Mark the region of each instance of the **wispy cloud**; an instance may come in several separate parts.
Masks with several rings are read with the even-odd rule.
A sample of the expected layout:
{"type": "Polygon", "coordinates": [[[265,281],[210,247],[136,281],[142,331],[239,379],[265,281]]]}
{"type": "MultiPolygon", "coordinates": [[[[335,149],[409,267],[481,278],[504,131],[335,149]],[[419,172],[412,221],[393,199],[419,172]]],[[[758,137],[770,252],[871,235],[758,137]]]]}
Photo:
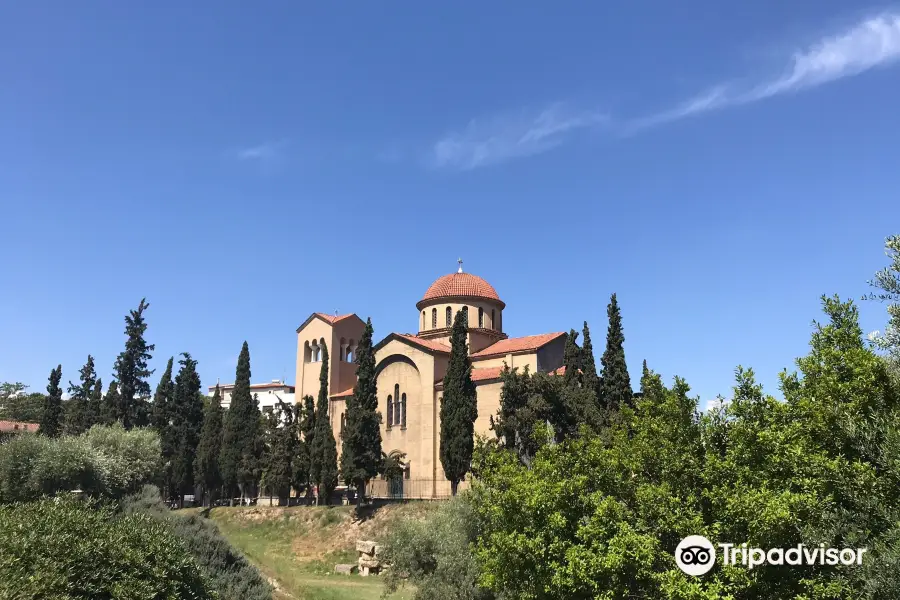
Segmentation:
{"type": "Polygon", "coordinates": [[[243,161],[270,161],[280,157],[286,143],[285,141],[276,141],[272,142],[267,142],[257,145],[245,147],[238,149],[236,153],[236,158],[243,161]]]}
{"type": "Polygon", "coordinates": [[[462,131],[449,134],[435,143],[432,149],[431,161],[435,166],[443,168],[471,169],[548,151],[562,143],[577,131],[596,127],[607,122],[609,117],[599,112],[574,110],[561,104],[554,104],[538,112],[524,112],[497,116],[483,120],[474,120],[462,131]]]}
{"type": "Polygon", "coordinates": [[[780,75],[750,85],[720,84],[671,109],[629,122],[625,128],[628,132],[727,107],[751,103],[784,94],[794,93],[844,78],[857,75],[874,68],[890,65],[900,60],[900,12],[886,12],[868,18],[842,31],[822,38],[808,47],[795,51],[780,75]]]}

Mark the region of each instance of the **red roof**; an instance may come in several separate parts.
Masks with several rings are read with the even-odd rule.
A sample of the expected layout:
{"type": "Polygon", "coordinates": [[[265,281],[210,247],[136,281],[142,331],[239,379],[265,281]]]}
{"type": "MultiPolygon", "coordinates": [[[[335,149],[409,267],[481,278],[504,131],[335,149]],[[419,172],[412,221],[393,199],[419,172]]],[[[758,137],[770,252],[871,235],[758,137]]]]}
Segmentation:
{"type": "Polygon", "coordinates": [[[37,432],[39,428],[39,423],[24,422],[7,420],[0,420],[0,432],[4,433],[17,432],[21,432],[25,431],[30,432],[37,432]]]}
{"type": "Polygon", "coordinates": [[[333,398],[340,398],[352,396],[354,392],[354,387],[353,389],[352,387],[348,389],[331,395],[330,397],[333,398]]]}
{"type": "Polygon", "coordinates": [[[475,382],[495,379],[499,379],[502,371],[502,367],[489,367],[485,368],[472,368],[471,377],[474,383],[475,382]]]}
{"type": "Polygon", "coordinates": [[[412,343],[431,350],[444,353],[449,353],[451,349],[448,345],[439,342],[426,339],[420,338],[412,334],[398,334],[396,335],[412,343]]]}
{"type": "Polygon", "coordinates": [[[354,314],[347,314],[338,316],[317,312],[316,315],[333,324],[354,316],[354,314]]]}
{"type": "Polygon", "coordinates": [[[475,297],[493,300],[502,303],[495,289],[490,284],[480,277],[469,273],[461,273],[457,272],[440,277],[430,285],[420,302],[446,297],[475,297]]]}
{"type": "Polygon", "coordinates": [[[566,335],[564,332],[551,333],[500,340],[484,349],[470,356],[473,359],[485,358],[531,351],[536,350],[557,339],[566,335]]]}

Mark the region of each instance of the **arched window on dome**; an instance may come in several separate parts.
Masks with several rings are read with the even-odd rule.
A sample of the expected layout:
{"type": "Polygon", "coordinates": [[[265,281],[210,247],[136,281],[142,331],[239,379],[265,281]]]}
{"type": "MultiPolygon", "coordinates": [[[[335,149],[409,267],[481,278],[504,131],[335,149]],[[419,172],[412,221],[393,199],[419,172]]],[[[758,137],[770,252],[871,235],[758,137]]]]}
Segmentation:
{"type": "Polygon", "coordinates": [[[404,392],[401,396],[401,417],[400,421],[401,429],[406,429],[407,402],[407,397],[404,392]]]}
{"type": "Polygon", "coordinates": [[[468,308],[469,307],[465,306],[462,308],[463,316],[463,324],[468,327],[468,308]]]}
{"type": "Polygon", "coordinates": [[[491,309],[491,327],[496,330],[497,329],[495,317],[495,309],[491,309]]]}
{"type": "Polygon", "coordinates": [[[423,331],[426,327],[426,313],[423,309],[422,314],[422,321],[421,328],[423,331]]]}
{"type": "Polygon", "coordinates": [[[389,431],[391,429],[393,421],[393,399],[391,395],[387,395],[387,405],[386,410],[387,414],[386,423],[386,427],[389,431]]]}
{"type": "Polygon", "coordinates": [[[484,328],[484,313],[483,308],[479,307],[478,312],[478,327],[480,328],[484,328]]]}
{"type": "Polygon", "coordinates": [[[452,325],[452,311],[451,307],[447,306],[445,311],[446,315],[446,327],[451,327],[452,325]]]}
{"type": "Polygon", "coordinates": [[[432,328],[437,328],[437,309],[433,307],[432,312],[432,328]]]}

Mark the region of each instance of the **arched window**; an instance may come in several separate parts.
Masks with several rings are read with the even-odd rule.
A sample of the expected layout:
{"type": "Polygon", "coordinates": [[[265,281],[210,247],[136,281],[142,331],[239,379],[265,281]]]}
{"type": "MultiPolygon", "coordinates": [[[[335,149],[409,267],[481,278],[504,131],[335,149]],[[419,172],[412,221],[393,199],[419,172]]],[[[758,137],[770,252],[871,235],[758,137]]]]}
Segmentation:
{"type": "Polygon", "coordinates": [[[309,341],[305,341],[304,344],[304,350],[303,348],[304,356],[304,362],[307,363],[311,362],[312,355],[311,348],[309,341]]]}
{"type": "Polygon", "coordinates": [[[478,327],[480,328],[484,328],[484,317],[483,308],[479,307],[478,312],[478,327]]]}
{"type": "Polygon", "coordinates": [[[468,308],[469,307],[465,306],[462,308],[463,316],[463,324],[468,327],[468,308]]]}
{"type": "Polygon", "coordinates": [[[345,423],[345,413],[341,413],[340,418],[340,436],[342,439],[344,435],[345,423]]]}
{"type": "Polygon", "coordinates": [[[451,327],[452,325],[452,311],[451,307],[448,306],[446,309],[446,327],[451,327]]]}
{"type": "Polygon", "coordinates": [[[495,317],[495,309],[491,309],[491,328],[495,329],[496,330],[497,329],[495,317]]]}
{"type": "Polygon", "coordinates": [[[437,326],[437,309],[433,307],[432,314],[432,328],[436,328],[437,326]]]}
{"type": "Polygon", "coordinates": [[[401,398],[399,388],[399,384],[395,384],[394,389],[395,406],[394,415],[394,424],[399,425],[401,421],[401,398]]]}
{"type": "Polygon", "coordinates": [[[401,397],[401,419],[400,424],[402,429],[406,428],[407,401],[406,393],[403,393],[401,397]]]}
{"type": "Polygon", "coordinates": [[[319,354],[320,350],[319,347],[318,342],[314,340],[311,345],[311,362],[319,362],[319,354]]]}
{"type": "Polygon", "coordinates": [[[423,331],[426,327],[426,314],[424,310],[422,312],[422,323],[421,327],[423,331]]]}
{"type": "Polygon", "coordinates": [[[387,410],[386,429],[390,430],[393,422],[393,400],[391,395],[387,395],[387,410]]]}

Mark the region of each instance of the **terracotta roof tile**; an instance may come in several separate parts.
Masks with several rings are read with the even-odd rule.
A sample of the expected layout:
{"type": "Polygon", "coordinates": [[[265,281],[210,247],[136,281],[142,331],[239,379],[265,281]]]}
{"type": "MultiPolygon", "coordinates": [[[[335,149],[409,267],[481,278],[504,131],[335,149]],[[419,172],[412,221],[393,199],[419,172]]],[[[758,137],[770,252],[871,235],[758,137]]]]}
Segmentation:
{"type": "Polygon", "coordinates": [[[473,368],[471,374],[473,382],[483,381],[495,379],[499,379],[502,371],[502,367],[488,367],[486,368],[473,368]]]}
{"type": "Polygon", "coordinates": [[[456,272],[440,277],[429,286],[420,302],[445,297],[475,297],[501,301],[495,289],[481,277],[468,273],[460,273],[456,272]]]}
{"type": "Polygon", "coordinates": [[[28,431],[29,432],[37,432],[39,428],[39,423],[34,423],[17,421],[7,420],[0,420],[0,432],[4,433],[28,431]]]}
{"type": "Polygon", "coordinates": [[[338,316],[334,315],[330,315],[325,313],[317,312],[315,314],[329,322],[333,324],[354,316],[352,313],[338,316]]]}
{"type": "Polygon", "coordinates": [[[476,353],[471,355],[471,359],[485,358],[536,350],[566,334],[562,332],[557,332],[501,340],[476,353]]]}
{"type": "Polygon", "coordinates": [[[352,396],[354,392],[354,387],[353,389],[352,387],[348,389],[334,394],[331,394],[330,398],[342,398],[352,396]]]}
{"type": "Polygon", "coordinates": [[[449,353],[451,349],[448,345],[439,342],[426,339],[420,338],[413,334],[395,334],[412,343],[437,352],[449,353]]]}

